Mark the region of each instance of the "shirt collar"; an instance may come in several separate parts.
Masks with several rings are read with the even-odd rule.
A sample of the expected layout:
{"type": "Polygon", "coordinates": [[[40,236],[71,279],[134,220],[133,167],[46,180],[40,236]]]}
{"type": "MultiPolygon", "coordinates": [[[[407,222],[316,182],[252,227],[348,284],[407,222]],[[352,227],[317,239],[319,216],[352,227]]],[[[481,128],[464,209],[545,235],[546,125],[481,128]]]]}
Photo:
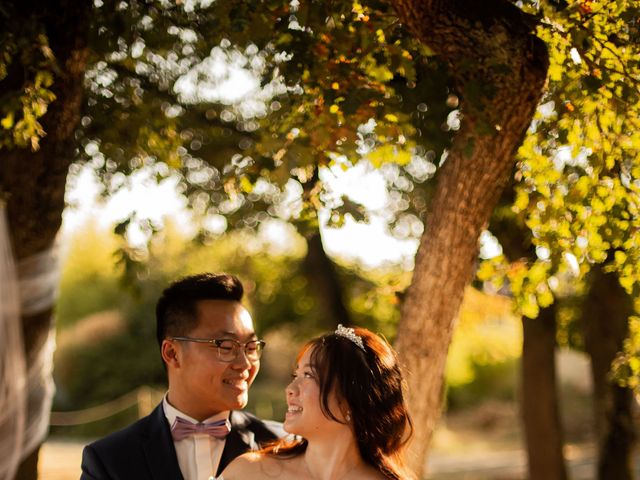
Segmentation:
{"type": "MultiPolygon", "coordinates": [[[[163,408],[165,416],[170,424],[172,426],[177,416],[179,416],[195,424],[200,423],[199,421],[182,412],[170,404],[168,400],[168,392],[164,395],[163,402],[163,408]]],[[[202,423],[209,422],[213,422],[221,420],[224,420],[229,418],[230,411],[222,411],[204,420],[202,423]]]]}

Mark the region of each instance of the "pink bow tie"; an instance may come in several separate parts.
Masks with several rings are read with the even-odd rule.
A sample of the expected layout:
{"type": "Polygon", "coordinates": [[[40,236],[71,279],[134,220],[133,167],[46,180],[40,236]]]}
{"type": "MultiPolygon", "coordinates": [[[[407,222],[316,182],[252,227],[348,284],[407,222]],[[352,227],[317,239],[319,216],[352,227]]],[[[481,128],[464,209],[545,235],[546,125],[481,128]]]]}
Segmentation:
{"type": "Polygon", "coordinates": [[[177,441],[182,440],[191,435],[196,434],[206,434],[218,438],[225,438],[230,431],[231,427],[230,423],[228,419],[207,423],[199,423],[195,424],[183,418],[178,416],[171,427],[172,438],[177,441]]]}

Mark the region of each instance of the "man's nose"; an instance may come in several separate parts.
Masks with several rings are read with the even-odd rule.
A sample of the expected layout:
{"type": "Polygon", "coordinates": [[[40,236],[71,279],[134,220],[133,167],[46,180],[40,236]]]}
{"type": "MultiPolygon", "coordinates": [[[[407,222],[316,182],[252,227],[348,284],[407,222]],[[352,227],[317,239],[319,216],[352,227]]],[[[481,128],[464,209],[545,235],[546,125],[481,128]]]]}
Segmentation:
{"type": "Polygon", "coordinates": [[[256,363],[256,365],[260,362],[252,362],[250,361],[244,348],[239,348],[238,352],[232,364],[236,368],[244,370],[249,368],[256,363]]]}

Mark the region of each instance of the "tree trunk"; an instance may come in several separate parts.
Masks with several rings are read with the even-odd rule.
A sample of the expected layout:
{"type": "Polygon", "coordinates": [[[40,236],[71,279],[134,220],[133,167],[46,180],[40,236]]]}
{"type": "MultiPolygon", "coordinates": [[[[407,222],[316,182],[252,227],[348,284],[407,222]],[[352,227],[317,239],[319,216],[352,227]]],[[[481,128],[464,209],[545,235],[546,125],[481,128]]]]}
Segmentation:
{"type": "Polygon", "coordinates": [[[473,0],[443,1],[398,0],[394,3],[401,19],[413,34],[446,62],[462,99],[461,108],[463,115],[460,128],[438,177],[438,182],[416,258],[413,279],[402,307],[397,343],[397,347],[408,371],[408,400],[415,424],[415,434],[411,446],[410,464],[419,476],[423,475],[429,443],[441,409],[444,368],[453,328],[465,287],[472,278],[478,251],[478,237],[487,223],[514,166],[514,155],[530,123],[543,90],[548,64],[546,49],[541,41],[530,35],[531,27],[526,16],[506,0],[479,2],[473,0]]]}
{"type": "Polygon", "coordinates": [[[585,347],[591,358],[591,367],[594,389],[594,421],[599,451],[598,472],[598,479],[632,479],[632,452],[635,441],[635,434],[632,418],[633,395],[631,390],[617,385],[609,376],[611,365],[617,353],[622,350],[624,341],[628,334],[628,319],[634,312],[632,299],[621,286],[615,273],[604,273],[601,265],[595,265],[590,275],[591,284],[583,306],[582,319],[585,337],[585,347]]]}
{"type": "Polygon", "coordinates": [[[327,255],[322,242],[320,232],[316,230],[307,240],[307,254],[304,260],[304,271],[319,307],[325,318],[326,327],[332,329],[339,324],[347,325],[351,324],[350,316],[344,303],[343,293],[334,263],[327,255]]]}
{"type": "Polygon", "coordinates": [[[630,480],[634,479],[633,468],[633,460],[632,455],[636,438],[631,411],[634,403],[633,393],[630,389],[616,385],[609,385],[609,402],[607,410],[607,431],[603,436],[599,445],[598,476],[599,480],[617,479],[622,480],[630,480]]]}
{"type": "Polygon", "coordinates": [[[525,433],[529,468],[529,479],[566,480],[567,474],[563,454],[563,436],[559,410],[559,400],[557,392],[555,360],[555,340],[556,326],[554,305],[541,310],[539,317],[535,319],[522,318],[523,334],[521,410],[525,433]]]}
{"type": "MultiPolygon", "coordinates": [[[[299,233],[303,235],[307,242],[307,253],[303,262],[304,273],[313,294],[324,317],[323,325],[329,329],[333,329],[339,324],[348,325],[352,323],[347,309],[345,305],[343,291],[334,263],[328,256],[324,248],[318,224],[303,222],[297,225],[299,233]]],[[[320,186],[319,171],[319,166],[315,165],[312,172],[307,181],[302,183],[303,191],[303,196],[308,203],[320,186]]]]}
{"type": "MultiPolygon", "coordinates": [[[[556,339],[555,304],[547,308],[541,309],[539,317],[534,320],[523,317],[523,343],[520,405],[528,459],[529,478],[567,479],[567,472],[563,454],[563,428],[559,412],[560,401],[556,377],[555,354],[556,339]]],[[[507,260],[511,263],[522,260],[533,261],[536,257],[531,230],[509,209],[515,198],[513,186],[509,186],[504,192],[500,202],[502,209],[509,208],[508,213],[496,211],[491,220],[490,230],[498,239],[507,260]]]]}
{"type": "MultiPolygon", "coordinates": [[[[18,24],[42,24],[58,66],[52,90],[57,97],[50,105],[41,123],[46,134],[37,152],[16,148],[3,152],[0,164],[0,193],[6,201],[10,232],[14,254],[20,260],[49,249],[52,245],[61,223],[67,172],[74,157],[75,144],[74,131],[79,121],[83,94],[83,82],[88,54],[88,30],[92,1],[78,1],[52,0],[44,6],[38,2],[12,2],[11,7],[15,15],[14,21],[18,24]]],[[[23,316],[22,320],[27,366],[39,355],[52,325],[52,308],[29,316],[23,316]]],[[[24,460],[16,479],[37,479],[38,449],[24,460]]],[[[22,72],[12,72],[0,85],[0,95],[22,84],[22,72]]],[[[42,406],[29,404],[29,417],[42,406]]]]}

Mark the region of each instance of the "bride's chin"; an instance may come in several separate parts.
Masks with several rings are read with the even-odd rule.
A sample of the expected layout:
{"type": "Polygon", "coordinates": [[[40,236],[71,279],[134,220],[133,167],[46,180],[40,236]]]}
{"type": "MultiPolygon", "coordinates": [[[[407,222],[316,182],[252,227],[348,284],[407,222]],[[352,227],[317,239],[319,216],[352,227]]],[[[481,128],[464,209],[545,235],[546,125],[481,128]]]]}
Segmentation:
{"type": "Polygon", "coordinates": [[[292,425],[292,422],[290,421],[285,420],[283,423],[283,428],[287,433],[294,434],[299,434],[299,429],[295,428],[295,425],[292,425]]]}

